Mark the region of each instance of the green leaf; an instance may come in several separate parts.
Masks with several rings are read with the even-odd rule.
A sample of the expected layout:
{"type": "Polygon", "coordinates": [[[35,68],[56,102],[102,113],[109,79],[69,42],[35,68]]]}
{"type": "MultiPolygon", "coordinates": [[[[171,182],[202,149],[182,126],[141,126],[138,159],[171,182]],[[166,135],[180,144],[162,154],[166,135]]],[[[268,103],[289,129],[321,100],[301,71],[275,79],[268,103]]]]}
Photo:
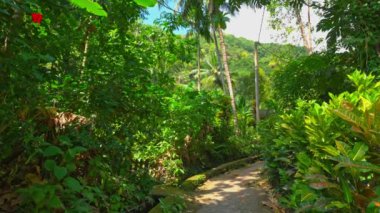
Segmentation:
{"type": "Polygon", "coordinates": [[[106,11],[103,9],[101,5],[96,2],[94,2],[90,0],[69,0],[73,5],[83,9],[86,9],[88,12],[98,16],[102,16],[106,17],[108,15],[106,11]]]}
{"type": "Polygon", "coordinates": [[[311,200],[315,198],[315,194],[311,192],[310,192],[303,194],[301,197],[301,202],[308,201],[306,200],[311,200]]]}
{"type": "Polygon", "coordinates": [[[350,151],[349,156],[350,156],[352,160],[356,161],[360,161],[363,160],[363,159],[365,155],[368,150],[368,146],[362,143],[355,143],[354,147],[352,151],[350,151]]]}
{"type": "Polygon", "coordinates": [[[341,177],[340,176],[340,180],[344,196],[345,199],[347,203],[351,203],[353,199],[352,196],[351,191],[348,184],[347,180],[341,177]]]}
{"type": "Polygon", "coordinates": [[[377,186],[375,189],[376,196],[377,194],[380,198],[380,186],[377,186]]]}
{"type": "Polygon", "coordinates": [[[52,208],[62,208],[63,206],[63,205],[60,199],[55,195],[53,195],[49,202],[49,206],[52,208]]]}
{"type": "Polygon", "coordinates": [[[55,146],[51,146],[47,147],[43,152],[43,154],[45,157],[49,157],[58,155],[63,153],[61,149],[59,147],[55,146]]]}
{"type": "Polygon", "coordinates": [[[67,145],[71,145],[71,142],[69,137],[65,135],[61,135],[63,136],[59,136],[58,139],[61,144],[67,145]]]}
{"type": "Polygon", "coordinates": [[[49,160],[51,159],[47,160],[44,162],[44,167],[49,171],[53,171],[54,167],[55,169],[56,163],[54,160],[49,160]]]}
{"type": "Polygon", "coordinates": [[[68,188],[74,191],[78,192],[82,190],[83,188],[79,181],[76,179],[71,177],[67,177],[66,179],[65,177],[64,183],[68,188]]]}
{"type": "Polygon", "coordinates": [[[57,179],[60,180],[64,177],[65,177],[67,173],[67,169],[64,167],[59,166],[55,166],[54,169],[54,174],[57,179]]]}
{"type": "Polygon", "coordinates": [[[33,197],[32,198],[35,203],[40,203],[44,201],[42,200],[45,200],[47,194],[46,193],[44,189],[44,188],[31,187],[32,188],[28,188],[29,191],[33,193],[33,197]]]}
{"type": "Polygon", "coordinates": [[[73,157],[74,157],[78,154],[87,150],[86,148],[79,146],[77,146],[73,148],[68,150],[69,154],[73,157]]]}
{"type": "Polygon", "coordinates": [[[348,155],[348,151],[347,151],[348,149],[348,145],[345,143],[340,141],[336,141],[335,143],[337,148],[341,154],[342,154],[346,156],[348,155]]]}
{"type": "Polygon", "coordinates": [[[356,168],[362,170],[368,171],[372,171],[378,173],[380,173],[380,167],[377,166],[368,162],[363,161],[355,162],[354,162],[349,159],[344,159],[346,160],[339,160],[339,163],[334,167],[336,170],[342,167],[347,168],[356,168]]]}
{"type": "Polygon", "coordinates": [[[87,199],[92,202],[94,201],[94,193],[93,193],[89,191],[85,191],[81,193],[83,194],[82,195],[87,199]]]}
{"type": "Polygon", "coordinates": [[[329,203],[326,207],[327,208],[331,208],[333,207],[341,209],[344,208],[349,208],[349,205],[346,204],[339,201],[333,201],[329,203]]]}
{"type": "Polygon", "coordinates": [[[76,170],[76,166],[75,163],[68,163],[66,166],[66,167],[68,171],[68,172],[72,172],[76,170]]]}
{"type": "Polygon", "coordinates": [[[337,186],[336,184],[325,181],[323,182],[318,182],[310,183],[309,185],[311,188],[319,190],[329,188],[338,188],[338,184],[337,186]]]}
{"type": "Polygon", "coordinates": [[[363,97],[359,98],[361,99],[362,106],[362,110],[365,112],[372,108],[372,102],[368,100],[363,97]]]}
{"type": "Polygon", "coordinates": [[[326,146],[322,147],[324,148],[321,148],[329,154],[335,157],[339,155],[340,154],[338,150],[334,147],[330,145],[326,146]]]}
{"type": "Polygon", "coordinates": [[[301,153],[298,153],[296,157],[297,157],[298,161],[303,164],[303,165],[307,167],[311,166],[312,162],[312,161],[308,155],[304,152],[299,152],[301,153]]]}
{"type": "Polygon", "coordinates": [[[134,0],[136,4],[137,4],[144,7],[152,7],[156,5],[157,1],[158,0],[134,0]]]}

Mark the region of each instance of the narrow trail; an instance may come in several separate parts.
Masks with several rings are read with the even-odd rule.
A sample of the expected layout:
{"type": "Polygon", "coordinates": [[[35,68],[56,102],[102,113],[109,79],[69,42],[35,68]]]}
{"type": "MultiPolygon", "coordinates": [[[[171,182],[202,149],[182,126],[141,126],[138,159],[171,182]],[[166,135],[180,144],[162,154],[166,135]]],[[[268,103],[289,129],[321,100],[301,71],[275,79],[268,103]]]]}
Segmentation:
{"type": "Polygon", "coordinates": [[[268,185],[265,179],[261,177],[261,172],[264,166],[264,162],[260,161],[249,166],[226,173],[210,179],[207,181],[194,192],[193,202],[194,206],[185,212],[212,213],[268,213],[272,212],[271,209],[263,205],[263,202],[268,201],[267,190],[268,192],[268,185]]]}

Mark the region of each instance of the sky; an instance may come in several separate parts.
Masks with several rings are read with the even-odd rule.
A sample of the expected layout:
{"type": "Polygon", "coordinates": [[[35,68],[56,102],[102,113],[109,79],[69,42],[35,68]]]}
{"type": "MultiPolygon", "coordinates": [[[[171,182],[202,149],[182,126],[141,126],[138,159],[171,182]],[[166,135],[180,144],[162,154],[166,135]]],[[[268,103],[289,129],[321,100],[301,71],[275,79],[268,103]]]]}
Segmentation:
{"type": "MultiPolygon", "coordinates": [[[[261,9],[254,10],[254,9],[245,6],[234,16],[229,16],[230,21],[227,24],[227,28],[225,31],[225,33],[234,35],[236,37],[242,37],[251,40],[256,41],[258,37],[263,10],[261,9]]],[[[295,22],[290,23],[286,23],[287,26],[293,26],[297,29],[295,31],[285,38],[282,34],[286,31],[284,30],[276,31],[271,28],[270,23],[271,18],[269,12],[265,10],[261,35],[260,38],[260,42],[265,43],[289,43],[297,45],[303,45],[298,28],[295,27],[295,22]]],[[[150,24],[152,24],[154,20],[160,17],[161,12],[165,11],[168,12],[168,10],[164,8],[159,9],[157,5],[154,7],[148,9],[149,14],[144,22],[150,24]]],[[[311,16],[311,21],[314,28],[320,19],[314,12],[311,16]]],[[[320,38],[324,38],[326,34],[318,32],[313,34],[313,40],[315,41],[320,38]]],[[[322,43],[318,45],[314,44],[315,49],[324,49],[326,43],[322,43]]],[[[302,13],[303,20],[307,20],[307,11],[305,7],[302,13]]],[[[180,30],[175,33],[182,34],[186,34],[185,28],[180,30]]],[[[170,2],[170,6],[174,9],[174,2],[170,2]]]]}

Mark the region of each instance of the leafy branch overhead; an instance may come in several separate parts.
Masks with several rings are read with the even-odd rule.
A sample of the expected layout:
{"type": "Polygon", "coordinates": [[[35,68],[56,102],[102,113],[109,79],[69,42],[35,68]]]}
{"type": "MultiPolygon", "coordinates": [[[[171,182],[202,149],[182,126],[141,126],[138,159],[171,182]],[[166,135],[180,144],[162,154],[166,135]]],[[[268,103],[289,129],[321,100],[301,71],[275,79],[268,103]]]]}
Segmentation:
{"type": "MultiPolygon", "coordinates": [[[[108,14],[107,13],[100,4],[91,0],[69,0],[71,4],[77,7],[84,9],[86,9],[86,11],[95,15],[100,16],[107,17],[108,14]]],[[[144,7],[152,7],[156,5],[157,1],[158,0],[134,0],[136,4],[137,4],[144,7]]]]}
{"type": "Polygon", "coordinates": [[[69,0],[71,4],[72,4],[77,7],[84,9],[86,9],[88,12],[98,16],[104,16],[106,17],[108,15],[106,11],[103,9],[101,5],[96,2],[94,2],[90,0],[69,0]]]}
{"type": "Polygon", "coordinates": [[[141,6],[146,7],[152,7],[156,5],[157,1],[158,0],[134,0],[135,3],[141,6]]]}

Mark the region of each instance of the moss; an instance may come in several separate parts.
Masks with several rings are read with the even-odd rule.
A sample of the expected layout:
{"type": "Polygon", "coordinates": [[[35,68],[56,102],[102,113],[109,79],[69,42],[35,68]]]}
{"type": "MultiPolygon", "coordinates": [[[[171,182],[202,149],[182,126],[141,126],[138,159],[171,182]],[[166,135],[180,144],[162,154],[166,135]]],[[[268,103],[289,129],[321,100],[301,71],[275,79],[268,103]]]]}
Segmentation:
{"type": "Polygon", "coordinates": [[[154,208],[149,211],[149,213],[160,213],[164,212],[163,209],[166,206],[167,209],[169,206],[169,212],[182,212],[181,209],[191,206],[191,201],[190,197],[186,195],[184,196],[175,196],[171,195],[161,199],[160,203],[155,206],[154,208]]]}
{"type": "Polygon", "coordinates": [[[206,181],[208,177],[207,176],[205,173],[203,173],[191,177],[185,180],[182,184],[182,188],[186,190],[193,190],[198,187],[198,186],[206,181]]]}
{"type": "MultiPolygon", "coordinates": [[[[163,212],[161,208],[160,204],[157,204],[156,206],[149,211],[149,213],[162,213],[163,212]]],[[[165,199],[169,199],[167,198],[169,197],[165,198],[165,199]]]]}
{"type": "Polygon", "coordinates": [[[150,193],[152,196],[156,196],[163,197],[173,195],[179,196],[183,196],[187,193],[181,189],[180,188],[167,185],[157,185],[155,186],[154,186],[150,193]]]}

